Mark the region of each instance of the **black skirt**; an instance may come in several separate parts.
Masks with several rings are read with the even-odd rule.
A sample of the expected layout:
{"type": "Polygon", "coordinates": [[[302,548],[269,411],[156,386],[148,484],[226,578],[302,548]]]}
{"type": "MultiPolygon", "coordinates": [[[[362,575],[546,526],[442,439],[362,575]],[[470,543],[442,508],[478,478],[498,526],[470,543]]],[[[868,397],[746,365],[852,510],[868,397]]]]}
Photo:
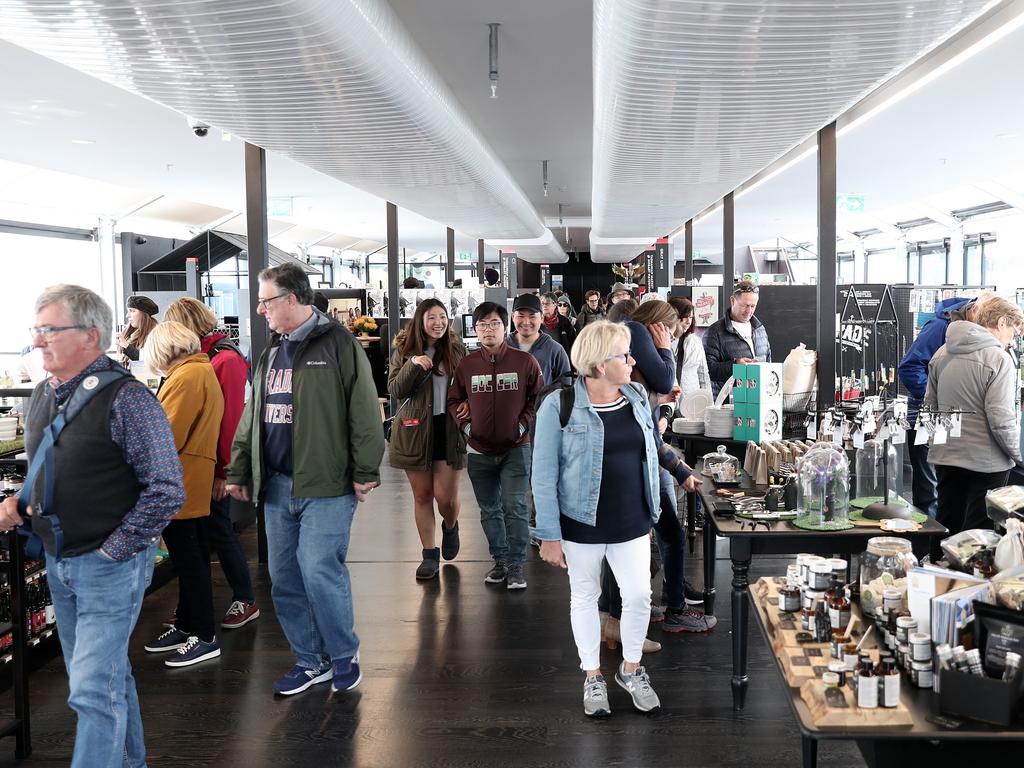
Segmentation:
{"type": "Polygon", "coordinates": [[[433,415],[433,438],[432,461],[446,461],[447,457],[446,444],[447,446],[446,434],[448,419],[447,414],[433,415]]]}

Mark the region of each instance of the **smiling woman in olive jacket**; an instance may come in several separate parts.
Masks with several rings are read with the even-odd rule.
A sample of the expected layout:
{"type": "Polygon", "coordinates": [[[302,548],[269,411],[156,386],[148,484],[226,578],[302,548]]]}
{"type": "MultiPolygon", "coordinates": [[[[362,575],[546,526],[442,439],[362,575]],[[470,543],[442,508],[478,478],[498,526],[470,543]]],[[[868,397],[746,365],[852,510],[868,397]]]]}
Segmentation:
{"type": "Polygon", "coordinates": [[[415,519],[423,550],[423,561],[416,571],[417,580],[437,577],[441,556],[450,561],[459,551],[458,517],[459,513],[458,472],[466,467],[466,449],[463,437],[446,409],[448,387],[455,369],[466,353],[466,349],[450,325],[445,305],[435,298],[420,301],[409,325],[396,336],[388,381],[388,392],[400,402],[393,422],[390,445],[390,460],[393,467],[405,470],[413,492],[415,519]],[[435,500],[442,520],[442,546],[436,548],[435,500]]]}

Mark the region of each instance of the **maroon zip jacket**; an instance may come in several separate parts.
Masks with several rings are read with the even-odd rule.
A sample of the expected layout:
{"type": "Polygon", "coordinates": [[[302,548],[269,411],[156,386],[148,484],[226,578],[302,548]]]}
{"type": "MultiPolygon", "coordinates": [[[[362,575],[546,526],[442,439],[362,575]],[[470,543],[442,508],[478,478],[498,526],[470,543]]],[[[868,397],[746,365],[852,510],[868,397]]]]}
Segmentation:
{"type": "MultiPolygon", "coordinates": [[[[454,419],[458,406],[465,400],[469,401],[471,413],[468,444],[477,452],[487,455],[501,454],[530,441],[530,424],[535,417],[536,398],[543,386],[543,377],[539,366],[532,354],[511,348],[503,343],[493,354],[482,347],[464,358],[457,367],[448,392],[448,409],[454,419]]],[[[455,418],[463,432],[466,423],[455,418]]]]}

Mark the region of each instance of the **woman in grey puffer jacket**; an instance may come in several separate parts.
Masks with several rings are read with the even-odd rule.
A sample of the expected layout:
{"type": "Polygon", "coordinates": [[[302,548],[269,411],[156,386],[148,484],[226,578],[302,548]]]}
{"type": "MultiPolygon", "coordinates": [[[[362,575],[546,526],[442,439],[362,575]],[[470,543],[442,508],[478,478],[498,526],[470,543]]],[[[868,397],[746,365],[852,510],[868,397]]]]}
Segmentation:
{"type": "Polygon", "coordinates": [[[992,521],[986,516],[985,495],[988,490],[1006,485],[1010,468],[1022,461],[1019,442],[1020,435],[1017,409],[1018,375],[1012,359],[1006,350],[1015,335],[1024,331],[1024,315],[1019,308],[1005,299],[992,298],[979,311],[974,323],[964,320],[950,323],[946,335],[946,343],[937,351],[930,364],[924,407],[945,410],[959,408],[963,410],[961,437],[929,448],[929,461],[936,465],[938,481],[938,503],[937,520],[953,533],[974,528],[992,528],[992,521]]]}

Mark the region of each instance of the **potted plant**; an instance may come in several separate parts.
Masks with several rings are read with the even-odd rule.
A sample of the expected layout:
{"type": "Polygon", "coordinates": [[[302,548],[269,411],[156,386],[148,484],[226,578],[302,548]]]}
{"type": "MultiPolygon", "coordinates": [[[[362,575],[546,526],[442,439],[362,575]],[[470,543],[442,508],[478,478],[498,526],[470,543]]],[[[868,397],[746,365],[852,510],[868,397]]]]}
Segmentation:
{"type": "Polygon", "coordinates": [[[366,337],[378,330],[378,326],[376,322],[372,317],[365,315],[361,315],[354,321],[353,326],[354,328],[361,336],[366,337]]]}

